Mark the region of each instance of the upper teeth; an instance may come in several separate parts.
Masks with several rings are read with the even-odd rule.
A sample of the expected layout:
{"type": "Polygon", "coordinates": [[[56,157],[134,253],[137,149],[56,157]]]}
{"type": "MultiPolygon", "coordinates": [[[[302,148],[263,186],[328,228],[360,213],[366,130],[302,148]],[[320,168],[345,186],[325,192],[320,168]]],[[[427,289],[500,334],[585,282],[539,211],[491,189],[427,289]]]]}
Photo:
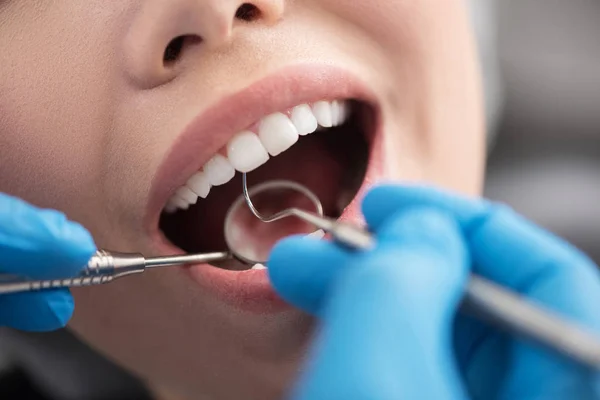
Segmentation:
{"type": "Polygon", "coordinates": [[[300,135],[305,135],[315,132],[320,126],[326,128],[342,125],[348,118],[349,105],[347,101],[319,101],[311,105],[305,104],[297,106],[285,113],[276,113],[263,117],[256,126],[258,132],[247,130],[240,132],[233,137],[222,152],[212,157],[199,172],[195,173],[187,182],[172,195],[165,208],[166,212],[172,213],[179,209],[186,209],[197,202],[198,197],[204,198],[208,196],[211,187],[225,184],[233,178],[236,170],[240,172],[249,172],[268,162],[269,156],[276,156],[288,149],[298,141],[300,135]]]}

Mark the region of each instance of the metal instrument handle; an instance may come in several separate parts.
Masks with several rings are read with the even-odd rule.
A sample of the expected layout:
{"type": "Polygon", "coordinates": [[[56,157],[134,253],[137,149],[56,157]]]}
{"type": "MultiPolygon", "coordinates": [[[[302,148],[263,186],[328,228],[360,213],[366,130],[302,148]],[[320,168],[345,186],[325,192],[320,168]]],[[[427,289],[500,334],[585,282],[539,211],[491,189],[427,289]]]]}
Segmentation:
{"type": "Polygon", "coordinates": [[[115,277],[111,275],[92,275],[88,276],[82,276],[68,279],[50,280],[25,281],[0,283],[0,294],[5,294],[36,291],[50,289],[92,286],[111,282],[115,277]]]}
{"type": "Polygon", "coordinates": [[[76,277],[61,279],[35,280],[19,280],[0,282],[0,294],[6,294],[36,291],[50,289],[91,286],[110,282],[122,274],[115,275],[113,255],[109,252],[104,250],[98,250],[88,262],[86,268],[76,277]]]}
{"type": "Polygon", "coordinates": [[[492,324],[518,337],[530,340],[554,350],[570,358],[595,369],[600,369],[600,341],[597,335],[581,326],[568,320],[552,311],[533,304],[514,292],[504,288],[486,279],[476,275],[471,275],[467,285],[465,296],[461,305],[461,310],[469,315],[492,324]]]}

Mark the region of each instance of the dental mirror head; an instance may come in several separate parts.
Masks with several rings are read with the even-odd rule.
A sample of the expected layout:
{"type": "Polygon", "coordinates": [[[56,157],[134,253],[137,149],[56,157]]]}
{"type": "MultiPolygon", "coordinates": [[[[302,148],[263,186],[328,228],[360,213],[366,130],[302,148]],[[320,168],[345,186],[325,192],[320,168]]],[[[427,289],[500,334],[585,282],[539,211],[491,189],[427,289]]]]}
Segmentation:
{"type": "Polygon", "coordinates": [[[317,196],[304,186],[294,182],[283,180],[278,180],[265,182],[248,189],[245,173],[243,179],[243,194],[232,204],[225,218],[224,233],[225,241],[229,250],[236,259],[248,265],[261,264],[266,265],[272,248],[279,240],[292,235],[308,235],[314,233],[315,227],[311,224],[296,218],[287,218],[294,215],[292,209],[299,209],[309,211],[321,216],[323,215],[323,208],[317,196]]]}

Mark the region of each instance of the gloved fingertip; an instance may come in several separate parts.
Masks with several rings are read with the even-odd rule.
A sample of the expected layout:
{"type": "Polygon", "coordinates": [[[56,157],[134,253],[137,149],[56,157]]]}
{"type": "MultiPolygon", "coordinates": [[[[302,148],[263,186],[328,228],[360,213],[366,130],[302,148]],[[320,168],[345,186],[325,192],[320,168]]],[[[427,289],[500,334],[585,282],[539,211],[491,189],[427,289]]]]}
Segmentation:
{"type": "Polygon", "coordinates": [[[61,212],[54,210],[41,210],[40,215],[41,221],[39,231],[42,236],[40,239],[40,248],[38,249],[39,261],[32,257],[31,264],[38,262],[38,269],[40,274],[54,274],[50,277],[70,277],[79,273],[85,266],[96,250],[96,246],[90,233],[81,224],[71,221],[61,212]],[[46,240],[42,242],[44,235],[46,240]]]}
{"type": "Polygon", "coordinates": [[[398,299],[413,304],[413,308],[422,308],[427,311],[437,310],[444,315],[453,310],[453,306],[461,297],[469,269],[470,261],[467,249],[458,224],[450,215],[432,208],[414,207],[391,215],[382,223],[377,234],[378,245],[372,254],[367,254],[356,262],[368,264],[368,269],[352,268],[358,285],[363,285],[362,294],[368,293],[372,297],[382,294],[386,287],[390,293],[399,292],[398,299]]]}
{"type": "Polygon", "coordinates": [[[55,210],[42,210],[41,214],[45,220],[46,230],[50,232],[55,246],[62,248],[69,249],[71,255],[74,259],[89,258],[97,248],[92,237],[88,230],[83,227],[80,223],[69,220],[63,213],[55,210]]]}
{"type": "Polygon", "coordinates": [[[97,250],[94,240],[89,231],[77,222],[67,221],[61,239],[64,245],[64,249],[68,251],[68,257],[70,258],[70,262],[65,264],[66,271],[67,273],[76,274],[84,267],[97,250]]]}
{"type": "Polygon", "coordinates": [[[63,237],[64,241],[71,244],[75,247],[79,249],[85,255],[89,255],[95,251],[96,251],[96,246],[94,240],[89,231],[80,224],[76,222],[71,221],[67,221],[63,237]]]}
{"type": "Polygon", "coordinates": [[[389,192],[395,190],[398,186],[391,184],[387,184],[379,184],[370,188],[363,198],[362,202],[361,207],[363,214],[365,214],[374,209],[381,203],[381,199],[387,197],[389,192]]]}
{"type": "MultiPolygon", "coordinates": [[[[414,207],[409,209],[398,211],[381,223],[378,233],[379,242],[395,244],[399,242],[406,246],[423,246],[428,247],[431,254],[436,254],[442,257],[450,257],[463,261],[468,255],[465,243],[461,234],[461,229],[457,221],[447,212],[430,207],[414,207]]],[[[466,263],[461,261],[461,265],[466,263]]]]}
{"type": "Polygon", "coordinates": [[[390,214],[400,210],[416,206],[433,207],[450,213],[455,216],[461,225],[468,224],[470,220],[482,213],[489,206],[487,202],[455,194],[436,187],[416,184],[387,184],[374,187],[369,191],[363,199],[362,210],[368,224],[373,230],[377,230],[390,214]]]}
{"type": "Polygon", "coordinates": [[[422,195],[418,193],[428,190],[422,186],[411,185],[385,184],[385,183],[372,187],[362,200],[362,211],[368,224],[373,230],[377,230],[381,224],[386,220],[389,215],[406,207],[407,200],[416,196],[418,197],[422,195]]]}
{"type": "Polygon", "coordinates": [[[269,259],[267,265],[269,269],[269,273],[276,273],[278,277],[279,275],[285,276],[285,272],[288,270],[287,265],[294,265],[299,262],[303,254],[302,248],[310,248],[315,240],[309,238],[296,235],[294,236],[287,237],[277,242],[270,252],[269,259]]]}
{"type": "Polygon", "coordinates": [[[49,322],[48,326],[51,326],[51,331],[65,327],[73,315],[74,309],[74,300],[71,294],[67,290],[61,291],[59,295],[56,295],[48,299],[48,306],[54,319],[53,323],[49,322]]]}
{"type": "Polygon", "coordinates": [[[70,319],[72,315],[74,307],[74,301],[69,291],[61,289],[41,292],[23,293],[6,295],[0,298],[0,322],[5,325],[18,330],[33,332],[41,332],[57,330],[64,327],[70,319]]]}
{"type": "Polygon", "coordinates": [[[272,285],[281,297],[290,303],[310,313],[317,314],[323,297],[327,291],[335,275],[343,266],[348,255],[341,248],[330,242],[311,238],[297,236],[281,240],[271,252],[268,264],[268,272],[272,285]]]}
{"type": "Polygon", "coordinates": [[[0,199],[6,203],[7,210],[0,214],[0,246],[3,258],[1,265],[3,272],[25,276],[35,279],[65,278],[74,276],[84,268],[96,249],[94,242],[89,232],[79,224],[68,220],[64,214],[56,210],[40,209],[18,199],[5,196],[0,199]]]}

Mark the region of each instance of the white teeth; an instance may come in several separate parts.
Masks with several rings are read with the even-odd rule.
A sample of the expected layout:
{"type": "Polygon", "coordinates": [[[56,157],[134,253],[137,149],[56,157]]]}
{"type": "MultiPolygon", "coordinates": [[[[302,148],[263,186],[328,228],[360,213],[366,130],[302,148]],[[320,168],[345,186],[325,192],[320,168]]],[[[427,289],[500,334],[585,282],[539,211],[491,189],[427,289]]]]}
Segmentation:
{"type": "Polygon", "coordinates": [[[175,193],[178,196],[190,204],[196,204],[198,197],[194,192],[187,187],[185,186],[180,187],[175,193]]]}
{"type": "Polygon", "coordinates": [[[305,104],[306,105],[302,105],[294,107],[291,114],[291,121],[295,126],[297,130],[299,135],[306,135],[312,133],[316,130],[318,126],[318,122],[309,106],[305,104]]]}
{"type": "Polygon", "coordinates": [[[167,202],[169,203],[165,206],[164,211],[169,214],[171,214],[177,211],[178,207],[174,204],[170,202],[167,202]]]}
{"type": "Polygon", "coordinates": [[[319,124],[323,127],[328,128],[333,126],[332,119],[332,110],[331,103],[324,101],[319,101],[314,104],[312,108],[313,113],[319,124]]]}
{"type": "Polygon", "coordinates": [[[245,131],[238,134],[232,139],[230,141],[227,147],[227,151],[228,157],[233,167],[240,172],[249,172],[257,168],[269,160],[269,155],[257,135],[249,131],[245,131]]]}
{"type": "MultiPolygon", "coordinates": [[[[173,194],[163,210],[168,213],[172,213],[180,209],[188,209],[190,205],[197,202],[198,197],[205,198],[209,195],[212,186],[222,185],[230,181],[235,175],[236,170],[243,173],[251,172],[265,163],[269,160],[269,155],[276,156],[287,150],[297,142],[299,137],[343,124],[349,116],[349,102],[336,100],[331,102],[325,101],[319,101],[311,105],[302,104],[292,108],[289,117],[283,113],[274,113],[261,119],[258,124],[258,133],[247,130],[238,133],[229,142],[226,147],[226,156],[217,153],[204,165],[203,169],[192,176],[186,183],[173,194]]],[[[321,238],[325,235],[323,231],[317,231],[309,236],[321,238]]]]}
{"type": "Polygon", "coordinates": [[[259,128],[259,137],[262,143],[271,156],[276,156],[285,151],[298,141],[299,136],[296,128],[287,116],[281,113],[274,113],[262,119],[259,128]]]}
{"type": "Polygon", "coordinates": [[[268,268],[265,265],[257,263],[258,264],[256,264],[250,269],[257,270],[263,270],[268,268]]]}
{"type": "Polygon", "coordinates": [[[206,163],[204,167],[204,171],[209,181],[212,186],[222,185],[226,183],[234,177],[235,173],[235,169],[227,158],[220,154],[217,154],[210,160],[206,163]]]}
{"type": "Polygon", "coordinates": [[[333,101],[332,104],[332,122],[333,126],[337,126],[341,125],[346,122],[347,118],[347,113],[348,103],[337,101],[333,101]]]}
{"type": "Polygon", "coordinates": [[[190,188],[198,197],[206,198],[210,191],[211,186],[209,181],[205,173],[201,171],[199,171],[190,178],[186,184],[186,186],[190,188]]]}
{"type": "Polygon", "coordinates": [[[341,119],[340,120],[341,108],[340,103],[337,101],[333,101],[331,104],[331,114],[332,126],[336,126],[340,125],[341,119]]]}
{"type": "Polygon", "coordinates": [[[322,239],[325,235],[325,234],[324,230],[320,229],[316,231],[315,231],[310,234],[306,235],[306,237],[308,237],[316,239],[322,239]]]}
{"type": "Polygon", "coordinates": [[[181,209],[185,209],[184,210],[188,209],[190,204],[186,201],[180,197],[179,197],[176,195],[175,195],[171,198],[170,202],[174,205],[181,209]]]}

